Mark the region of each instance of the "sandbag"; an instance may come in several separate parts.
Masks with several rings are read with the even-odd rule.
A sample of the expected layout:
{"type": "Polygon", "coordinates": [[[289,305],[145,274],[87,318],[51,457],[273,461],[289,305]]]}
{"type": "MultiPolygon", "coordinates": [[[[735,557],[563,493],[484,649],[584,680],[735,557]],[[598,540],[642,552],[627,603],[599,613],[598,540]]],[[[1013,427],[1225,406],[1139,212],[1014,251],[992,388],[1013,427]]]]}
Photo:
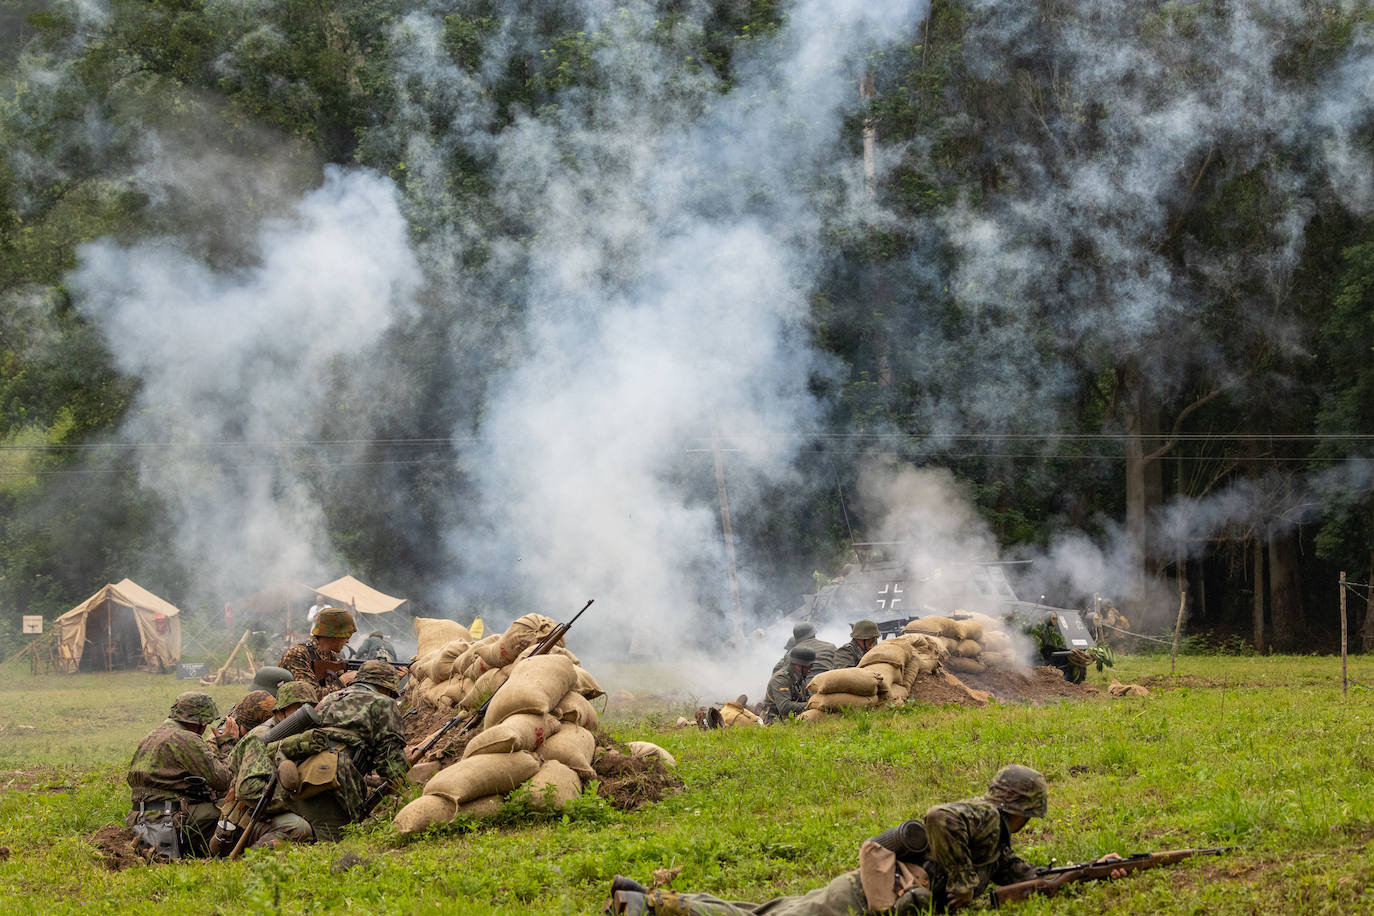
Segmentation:
{"type": "Polygon", "coordinates": [[[443,796],[457,805],[488,795],[505,794],[529,779],[539,769],[540,760],[527,750],[508,754],[480,754],[465,758],[437,773],[425,786],[425,794],[443,796]]]}
{"type": "Polygon", "coordinates": [[[576,772],[560,761],[548,759],[526,785],[530,793],[532,806],[540,810],[560,810],[582,793],[582,782],[576,772]]]}
{"type": "Polygon", "coordinates": [[[889,689],[888,698],[889,704],[898,705],[904,703],[908,698],[910,694],[908,688],[898,683],[889,689]]]}
{"type": "Polygon", "coordinates": [[[824,710],[808,708],[795,717],[800,721],[811,723],[822,721],[827,718],[827,714],[824,710]]]}
{"type": "Polygon", "coordinates": [[[590,765],[596,749],[596,739],[591,731],[571,723],[564,723],[556,733],[546,738],[539,752],[544,760],[557,760],[567,765],[584,778],[594,778],[595,774],[590,765]]]}
{"type": "Polygon", "coordinates": [[[863,668],[877,664],[885,664],[900,668],[905,666],[911,648],[905,643],[892,640],[879,642],[866,652],[859,662],[859,667],[863,668]]]}
{"type": "Polygon", "coordinates": [[[996,652],[1012,650],[1014,646],[1011,637],[1003,631],[984,628],[984,634],[981,640],[985,652],[991,651],[996,652]]]}
{"type": "Polygon", "coordinates": [[[982,645],[977,641],[970,639],[964,639],[959,642],[954,653],[965,658],[975,658],[979,656],[983,649],[982,645]]]}
{"type": "Polygon", "coordinates": [[[409,667],[412,677],[412,684],[417,680],[432,679],[433,663],[441,650],[433,650],[418,655],[409,667]]]}
{"type": "Polygon", "coordinates": [[[568,692],[575,682],[575,667],[568,657],[556,655],[542,655],[525,659],[511,667],[509,679],[493,697],[484,719],[484,726],[489,727],[502,721],[510,715],[525,713],[547,713],[568,692]]]}
{"type": "Polygon", "coordinates": [[[473,688],[473,682],[469,679],[459,677],[438,685],[436,700],[442,698],[448,701],[449,705],[454,706],[461,705],[464,699],[469,695],[473,688]]]}
{"type": "Polygon", "coordinates": [[[502,722],[482,732],[470,739],[464,750],[463,758],[483,754],[505,754],[521,751],[535,751],[548,739],[560,729],[560,722],[550,715],[519,714],[510,716],[502,722]]]}
{"type": "Polygon", "coordinates": [[[593,676],[581,667],[577,667],[575,671],[576,681],[573,689],[589,700],[592,700],[605,695],[605,691],[600,686],[593,676]]]}
{"type": "Polygon", "coordinates": [[[746,707],[736,701],[729,701],[722,706],[720,710],[722,720],[727,727],[762,724],[761,718],[746,707]]]}
{"type": "Polygon", "coordinates": [[[476,819],[489,817],[499,813],[504,801],[503,796],[494,794],[486,796],[458,805],[455,812],[455,817],[460,816],[476,819]]]}
{"type": "Polygon", "coordinates": [[[895,686],[901,686],[904,681],[904,669],[885,663],[876,663],[864,667],[862,670],[872,673],[879,678],[880,685],[879,692],[890,691],[895,686]]]}
{"type": "Polygon", "coordinates": [[[924,617],[909,621],[904,628],[904,633],[917,633],[938,636],[943,635],[944,628],[941,622],[944,618],[934,617],[924,617]]]}
{"type": "Polygon", "coordinates": [[[807,708],[828,711],[836,711],[847,707],[856,706],[865,707],[879,705],[880,701],[876,695],[870,696],[859,696],[851,694],[836,693],[832,694],[817,694],[812,696],[808,702],[807,708]]]}
{"type": "Polygon", "coordinates": [[[957,673],[976,674],[984,672],[987,666],[975,659],[957,656],[951,656],[942,663],[946,668],[957,673]]]}
{"type": "Polygon", "coordinates": [[[496,651],[500,666],[515,662],[521,653],[547,636],[558,626],[557,620],[535,613],[528,613],[513,621],[499,638],[496,651]]]}
{"type": "Polygon", "coordinates": [[[958,648],[961,641],[950,637],[941,636],[937,637],[947,656],[958,656],[958,648]]]}
{"type": "Polygon", "coordinates": [[[835,669],[817,674],[807,685],[807,690],[814,694],[827,693],[845,693],[862,696],[876,696],[879,686],[879,676],[865,667],[835,669]]]}
{"type": "Polygon", "coordinates": [[[401,834],[406,835],[420,832],[436,823],[448,823],[453,817],[457,806],[450,799],[436,795],[422,795],[403,807],[394,818],[393,822],[401,834]]]}
{"type": "Polygon", "coordinates": [[[979,659],[986,667],[1014,667],[1020,664],[1019,659],[1014,651],[1008,650],[991,651],[985,648],[979,659]]]}
{"type": "Polygon", "coordinates": [[[676,761],[672,754],[665,749],[651,742],[645,741],[632,741],[626,743],[632,757],[647,758],[656,756],[670,766],[676,766],[676,761]]]}
{"type": "Polygon", "coordinates": [[[557,703],[553,711],[553,716],[561,722],[567,722],[575,724],[594,732],[599,727],[599,717],[591,702],[574,688],[569,690],[557,703]]]}
{"type": "MultiPolygon", "coordinates": [[[[573,653],[560,644],[555,644],[547,653],[563,655],[571,659],[575,665],[580,665],[580,659],[573,653]]],[[[538,643],[534,643],[522,651],[517,658],[517,660],[526,658],[533,654],[538,647],[538,643]]]]}
{"type": "Polygon", "coordinates": [[[468,682],[471,686],[469,690],[461,699],[461,704],[464,708],[475,710],[479,707],[499,689],[509,679],[509,668],[495,668],[484,673],[475,681],[468,682]]]}
{"type": "Polygon", "coordinates": [[[436,773],[443,767],[439,761],[427,761],[415,765],[406,773],[406,780],[418,786],[422,786],[436,773]]]}
{"type": "Polygon", "coordinates": [[[442,647],[458,637],[471,642],[472,638],[466,627],[456,621],[444,619],[415,617],[412,621],[417,638],[417,656],[442,647]]]}
{"type": "Polygon", "coordinates": [[[955,634],[961,640],[971,640],[977,642],[981,642],[984,634],[984,628],[975,620],[971,619],[953,620],[955,634]]]}
{"type": "Polygon", "coordinates": [[[472,649],[475,658],[470,661],[465,673],[474,679],[492,668],[504,667],[507,662],[500,657],[499,650],[501,634],[493,634],[473,644],[472,649]]]}
{"type": "Polygon", "coordinates": [[[1108,687],[1108,694],[1113,697],[1136,696],[1145,696],[1149,695],[1148,689],[1142,685],[1134,684],[1124,684],[1114,681],[1108,687]]]}
{"type": "Polygon", "coordinates": [[[432,665],[432,677],[437,680],[447,679],[457,673],[453,671],[455,661],[464,654],[471,645],[469,640],[458,638],[445,644],[437,653],[432,665]]]}

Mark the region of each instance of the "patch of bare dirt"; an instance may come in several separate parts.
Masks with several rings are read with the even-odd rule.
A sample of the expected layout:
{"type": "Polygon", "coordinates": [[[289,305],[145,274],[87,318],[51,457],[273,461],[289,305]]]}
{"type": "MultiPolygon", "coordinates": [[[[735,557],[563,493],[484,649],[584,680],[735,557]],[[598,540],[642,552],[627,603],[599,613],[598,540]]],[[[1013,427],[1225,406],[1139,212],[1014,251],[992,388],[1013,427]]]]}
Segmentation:
{"type": "Polygon", "coordinates": [[[632,810],[645,804],[657,802],[683,788],[684,784],[660,757],[634,757],[625,753],[626,748],[603,733],[597,733],[598,747],[592,765],[599,779],[598,794],[620,810],[632,810]]]}
{"type": "Polygon", "coordinates": [[[908,701],[925,703],[933,705],[951,705],[974,706],[984,705],[965,688],[959,686],[937,672],[936,674],[917,678],[908,696],[908,701]]]}
{"type": "MultiPolygon", "coordinates": [[[[405,719],[405,738],[407,746],[415,746],[427,740],[459,711],[434,709],[428,712],[420,712],[405,719]]],[[[481,731],[480,727],[466,733],[461,733],[462,727],[460,723],[443,736],[426,755],[425,761],[437,761],[447,764],[460,758],[470,739],[481,731]]],[[[468,717],[472,714],[461,711],[462,716],[468,717]]]]}
{"type": "Polygon", "coordinates": [[[1040,703],[1055,701],[1066,698],[1081,699],[1099,694],[1097,688],[1084,684],[1074,684],[1065,680],[1059,669],[1047,665],[1028,668],[990,668],[980,674],[958,674],[958,678],[970,688],[988,692],[1001,701],[1040,703]]]}
{"type": "Polygon", "coordinates": [[[148,861],[139,853],[136,837],[132,829],[120,824],[108,824],[89,836],[88,840],[101,855],[102,863],[109,871],[121,871],[130,867],[146,865],[148,861]]]}

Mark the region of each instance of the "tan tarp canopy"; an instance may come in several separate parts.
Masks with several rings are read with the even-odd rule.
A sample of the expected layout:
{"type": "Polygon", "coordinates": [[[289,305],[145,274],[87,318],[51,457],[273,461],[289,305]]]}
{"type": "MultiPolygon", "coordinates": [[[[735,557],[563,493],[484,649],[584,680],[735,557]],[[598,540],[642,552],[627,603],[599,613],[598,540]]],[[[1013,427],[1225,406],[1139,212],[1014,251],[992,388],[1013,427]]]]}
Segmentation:
{"type": "Polygon", "coordinates": [[[380,592],[363,583],[350,575],[345,576],[315,590],[316,594],[322,594],[340,607],[353,607],[360,613],[373,615],[391,613],[408,599],[393,597],[380,592]]]}
{"type": "Polygon", "coordinates": [[[180,657],[181,647],[179,609],[126,578],[117,584],[104,586],[83,603],[57,618],[59,662],[64,671],[71,673],[77,671],[88,648],[96,649],[102,657],[90,660],[89,667],[95,670],[138,665],[152,670],[166,670],[172,668],[180,657]]]}

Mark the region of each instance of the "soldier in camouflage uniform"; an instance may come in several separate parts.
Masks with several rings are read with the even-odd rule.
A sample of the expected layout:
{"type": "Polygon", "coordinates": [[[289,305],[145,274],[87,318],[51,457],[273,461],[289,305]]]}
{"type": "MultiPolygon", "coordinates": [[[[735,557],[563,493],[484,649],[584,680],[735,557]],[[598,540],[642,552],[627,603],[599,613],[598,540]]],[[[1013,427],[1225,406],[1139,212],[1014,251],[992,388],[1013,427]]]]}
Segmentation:
{"type": "Polygon", "coordinates": [[[364,663],[350,687],[326,695],[316,708],[321,723],[318,727],[283,743],[283,752],[289,754],[292,741],[304,746],[326,745],[338,752],[337,785],[332,789],[305,799],[292,800],[292,808],[310,822],[317,839],[332,841],[340,838],[342,825],[361,820],[367,788],[363,777],[375,771],[384,781],[396,785],[403,779],[410,765],[406,757],[403,726],[397,702],[399,675],[394,667],[385,662],[373,660],[364,663]]]}
{"type": "MultiPolygon", "coordinates": [[[[229,789],[232,772],[215,748],[200,735],[218,716],[218,710],[211,696],[198,692],[184,692],[172,705],[167,719],[140,742],[130,763],[126,779],[131,788],[132,810],[125,825],[138,829],[140,825],[160,823],[169,817],[178,825],[183,854],[204,855],[219,815],[213,799],[229,789]]],[[[237,735],[237,724],[230,721],[215,739],[237,735]]]]}
{"type": "MultiPolygon", "coordinates": [[[[235,772],[232,797],[223,808],[225,816],[241,829],[246,828],[250,817],[275,770],[275,757],[266,744],[264,738],[272,726],[286,718],[304,704],[313,704],[319,700],[316,686],[306,681],[290,681],[280,686],[270,720],[265,720],[246,735],[232,751],[229,761],[235,772]]],[[[255,847],[271,847],[283,842],[308,842],[314,837],[310,825],[304,818],[290,810],[285,792],[279,784],[274,790],[274,797],[263,812],[265,820],[256,829],[251,845],[255,847]]]]}
{"type": "Polygon", "coordinates": [[[877,642],[880,636],[876,623],[870,619],[863,619],[852,625],[850,641],[835,650],[832,669],[857,667],[861,659],[877,642]]]}
{"type": "Polygon", "coordinates": [[[788,653],[789,664],[772,675],[765,692],[764,715],[765,721],[772,722],[799,714],[805,710],[809,697],[805,685],[815,658],[815,651],[803,646],[796,646],[788,653]]]}
{"type": "MultiPolygon", "coordinates": [[[[628,879],[618,876],[612,884],[612,898],[605,911],[609,914],[620,914],[664,916],[861,916],[870,912],[857,869],[841,874],[823,887],[799,896],[775,898],[763,903],[727,901],[706,893],[684,893],[663,889],[649,890],[628,879]]],[[[906,916],[905,911],[897,910],[898,916],[906,916]]]]}
{"type": "Polygon", "coordinates": [[[309,681],[317,686],[325,695],[344,686],[339,673],[342,669],[342,658],[338,655],[356,630],[352,616],[346,609],[329,607],[322,609],[312,625],[310,642],[293,645],[284,652],[279,662],[280,666],[290,672],[293,679],[309,681]],[[337,663],[339,670],[323,670],[323,663],[337,663]]]}

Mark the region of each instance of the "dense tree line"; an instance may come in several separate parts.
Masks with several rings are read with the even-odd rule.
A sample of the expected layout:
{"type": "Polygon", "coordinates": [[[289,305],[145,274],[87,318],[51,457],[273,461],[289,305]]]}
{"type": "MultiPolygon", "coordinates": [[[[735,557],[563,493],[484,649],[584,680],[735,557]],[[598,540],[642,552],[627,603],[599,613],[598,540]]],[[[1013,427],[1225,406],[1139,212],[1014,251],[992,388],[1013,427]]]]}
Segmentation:
{"type": "MultiPolygon", "coordinates": [[[[820,219],[824,262],[808,298],[807,333],[832,367],[810,381],[827,412],[817,444],[796,458],[800,482],[774,482],[735,526],[741,564],[803,591],[814,568],[837,573],[864,512],[843,500],[875,444],[904,462],[953,469],[1009,556],[1041,556],[1068,529],[1123,541],[1143,582],[1103,583],[1124,595],[1167,577],[1184,580],[1196,626],[1243,635],[1261,648],[1329,646],[1335,623],[1335,570],[1374,582],[1374,505],[1369,464],[1374,423],[1374,225],[1366,169],[1374,148],[1374,102],[1368,85],[1374,17],[1364,6],[1311,3],[1253,10],[1222,2],[1103,5],[1044,0],[1009,11],[992,3],[937,1],[900,41],[852,62],[852,101],[836,155],[877,161],[866,191],[878,219],[849,220],[835,173],[796,174],[820,219]],[[1336,98],[1350,106],[1337,114],[1313,102],[1336,98]]],[[[106,5],[9,0],[0,5],[0,146],[0,431],[6,446],[0,484],[0,608],[54,613],[125,573],[171,595],[208,604],[184,558],[164,547],[179,536],[173,512],[138,476],[135,449],[111,437],[131,419],[141,382],[110,356],[114,342],[73,306],[69,278],[85,242],[176,237],[179,249],[230,273],[258,259],[242,235],[319,182],[321,166],[367,167],[394,181],[425,282],[415,312],[386,328],[375,355],[389,370],[364,378],[341,359],[325,368],[334,397],[287,442],[261,458],[293,467],[319,503],[332,550],[363,577],[403,585],[431,608],[451,600],[452,558],[434,546],[466,519],[473,470],[450,437],[480,428],[491,385],[523,357],[519,318],[538,304],[508,292],[529,263],[507,252],[541,233],[540,214],[506,204],[494,140],[528,124],[612,126],[618,109],[605,101],[636,78],[613,67],[614,7],[593,21],[579,3],[459,0],[439,10],[411,0],[219,4],[198,0],[112,0],[106,5]],[[263,163],[264,178],[228,188],[213,220],[200,184],[145,180],[153,134],[209,169],[216,156],[263,163]],[[353,441],[361,415],[370,435],[353,441]]],[[[673,81],[644,90],[689,111],[709,111],[784,27],[795,5],[777,0],[662,1],[637,39],[673,64],[673,81]]],[[[686,488],[708,502],[716,498],[708,461],[687,472],[686,488]]],[[[568,150],[574,168],[594,170],[590,151],[568,150]]],[[[761,611],[790,606],[788,599],[752,597],[761,611]]]]}

